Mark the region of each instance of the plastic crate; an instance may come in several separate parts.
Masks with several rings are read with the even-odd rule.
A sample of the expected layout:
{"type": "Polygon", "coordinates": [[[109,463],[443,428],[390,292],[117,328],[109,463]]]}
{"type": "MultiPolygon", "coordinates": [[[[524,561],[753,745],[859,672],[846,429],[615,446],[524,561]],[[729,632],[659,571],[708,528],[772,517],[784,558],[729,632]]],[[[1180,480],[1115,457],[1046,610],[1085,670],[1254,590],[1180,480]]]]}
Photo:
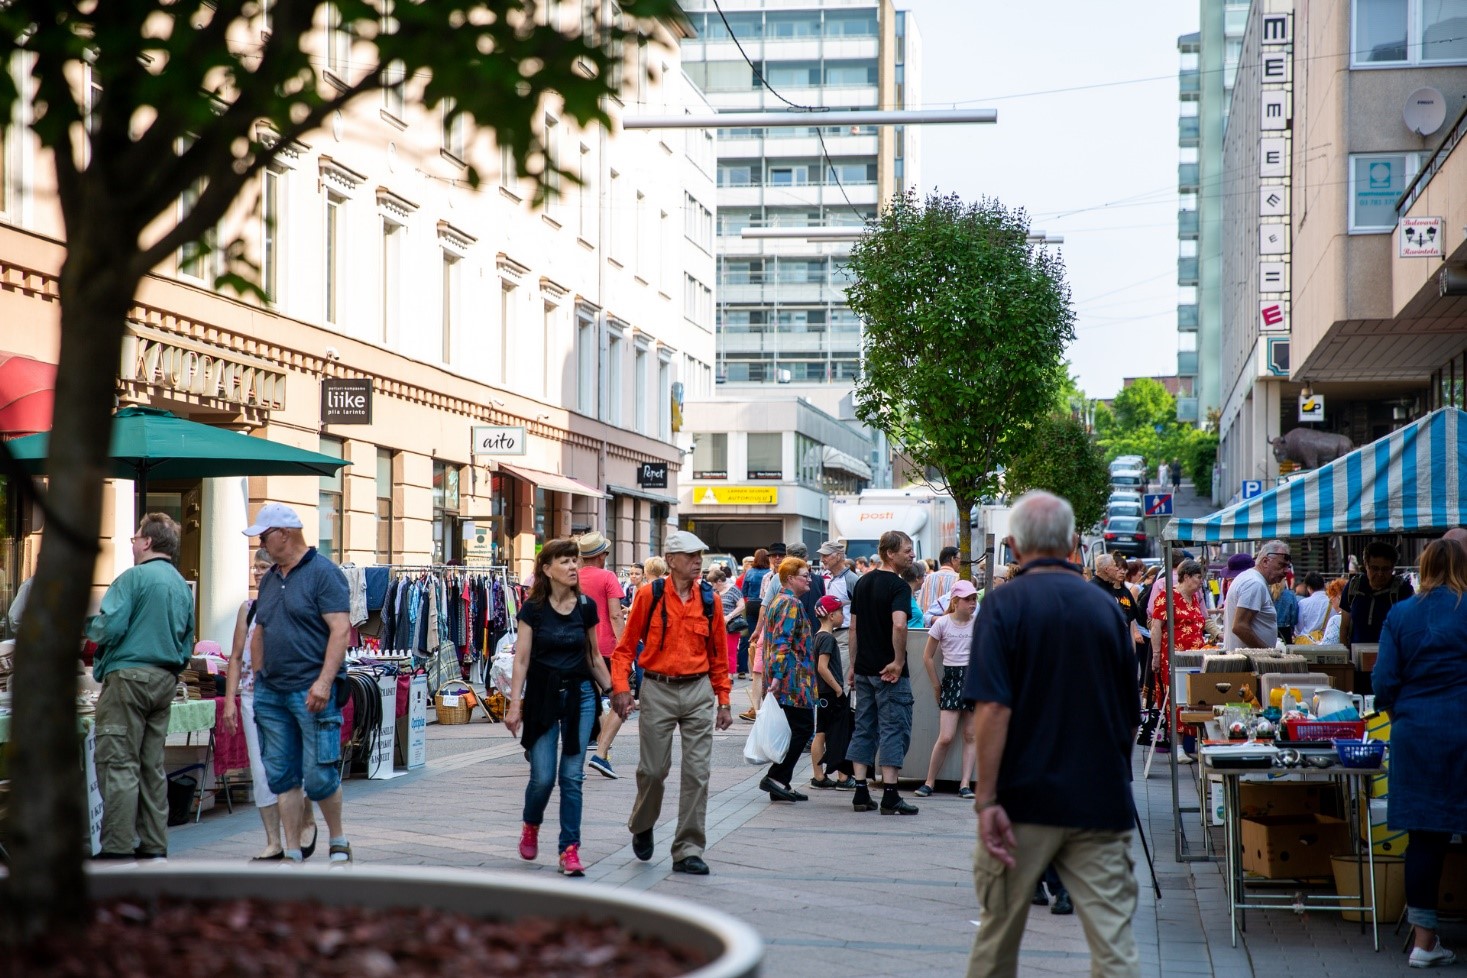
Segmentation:
{"type": "Polygon", "coordinates": [[[1365,721],[1328,721],[1289,719],[1284,724],[1288,739],[1292,741],[1329,741],[1342,739],[1359,741],[1363,738],[1365,730],[1365,721]]]}
{"type": "Polygon", "coordinates": [[[1362,769],[1375,769],[1380,767],[1384,759],[1386,743],[1378,741],[1358,741],[1336,740],[1335,745],[1336,751],[1342,765],[1347,768],[1362,769]]]}

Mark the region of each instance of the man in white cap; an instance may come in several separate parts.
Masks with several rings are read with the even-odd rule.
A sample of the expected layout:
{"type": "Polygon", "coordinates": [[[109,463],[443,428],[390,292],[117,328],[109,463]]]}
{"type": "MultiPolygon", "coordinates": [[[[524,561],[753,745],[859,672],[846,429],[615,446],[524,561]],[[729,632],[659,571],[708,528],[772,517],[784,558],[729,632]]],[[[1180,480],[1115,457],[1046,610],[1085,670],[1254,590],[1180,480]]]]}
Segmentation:
{"type": "Polygon", "coordinates": [[[260,580],[255,627],[250,653],[255,672],[254,711],[269,789],[279,797],[286,861],[302,862],[303,793],[317,803],[329,827],[331,865],[351,863],[351,846],[343,830],[340,778],[342,716],[335,687],[344,673],[344,656],[349,640],[349,587],[343,571],[305,542],[302,520],[291,507],[278,503],[266,503],[244,535],[256,537],[275,563],[260,580]]]}
{"type": "MultiPolygon", "coordinates": [[[[579,580],[581,592],[595,603],[598,613],[597,644],[609,672],[613,653],[622,633],[624,624],[623,590],[617,576],[605,567],[611,543],[599,532],[591,531],[577,539],[581,564],[579,580]]],[[[601,719],[601,730],[595,751],[587,765],[605,777],[614,779],[618,777],[610,762],[609,754],[611,746],[622,724],[622,718],[613,711],[608,711],[601,719]]]]}
{"type": "Polygon", "coordinates": [[[682,763],[678,822],[672,848],[673,872],[707,876],[709,869],[702,856],[706,845],[706,810],[714,727],[722,731],[731,725],[726,632],[722,607],[709,584],[701,579],[701,557],[707,546],[691,532],[677,531],[668,536],[664,551],[670,574],[638,590],[612,661],[612,708],[625,720],[634,705],[629,680],[639,640],[643,642],[639,762],[637,772],[637,795],[628,823],[635,855],[644,862],[651,858],[654,845],[653,829],[660,815],[665,781],[670,771],[673,731],[681,732],[682,763]]]}

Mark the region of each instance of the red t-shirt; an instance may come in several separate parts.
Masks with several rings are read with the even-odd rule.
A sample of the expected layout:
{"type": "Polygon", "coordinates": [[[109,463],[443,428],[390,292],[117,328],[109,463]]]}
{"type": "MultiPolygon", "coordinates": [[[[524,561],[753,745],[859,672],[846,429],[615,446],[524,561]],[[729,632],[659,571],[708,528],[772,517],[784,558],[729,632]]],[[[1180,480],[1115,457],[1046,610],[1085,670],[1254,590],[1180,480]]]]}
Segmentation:
{"type": "Polygon", "coordinates": [[[579,570],[580,591],[596,603],[599,619],[597,625],[597,643],[601,656],[609,658],[615,650],[616,640],[611,620],[610,601],[620,602],[624,592],[616,575],[601,567],[587,566],[579,570]]]}

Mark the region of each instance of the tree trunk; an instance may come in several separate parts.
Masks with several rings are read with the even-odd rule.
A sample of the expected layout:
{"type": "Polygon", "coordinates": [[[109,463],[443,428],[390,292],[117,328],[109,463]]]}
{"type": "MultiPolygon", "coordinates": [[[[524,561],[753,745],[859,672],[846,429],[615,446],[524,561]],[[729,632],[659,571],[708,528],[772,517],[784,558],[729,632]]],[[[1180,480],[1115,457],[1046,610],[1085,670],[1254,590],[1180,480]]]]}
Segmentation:
{"type": "Polygon", "coordinates": [[[954,492],[953,494],[958,510],[958,537],[957,544],[960,556],[960,579],[972,581],[974,577],[974,566],[975,560],[972,549],[972,534],[971,515],[974,504],[973,500],[965,498],[954,492]]]}
{"type": "Polygon", "coordinates": [[[126,317],[138,283],[114,256],[130,256],[135,248],[109,228],[107,216],[98,214],[93,232],[74,228],[59,283],[62,337],[47,471],[49,511],[35,577],[20,628],[15,659],[11,766],[13,783],[7,825],[12,865],[3,928],[5,940],[19,942],[84,925],[86,900],[82,845],[86,834],[85,792],[75,707],[79,650],[98,550],[103,484],[107,472],[112,411],[126,317]]]}

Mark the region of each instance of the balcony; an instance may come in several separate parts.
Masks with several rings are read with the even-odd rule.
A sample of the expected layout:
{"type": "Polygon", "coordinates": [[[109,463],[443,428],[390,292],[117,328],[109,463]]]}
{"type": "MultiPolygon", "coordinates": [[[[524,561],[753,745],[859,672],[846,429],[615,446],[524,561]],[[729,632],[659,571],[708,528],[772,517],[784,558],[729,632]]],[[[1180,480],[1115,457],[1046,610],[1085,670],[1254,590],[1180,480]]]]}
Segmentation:
{"type": "Polygon", "coordinates": [[[1199,187],[1199,163],[1184,163],[1178,165],[1178,191],[1197,191],[1199,187]]]}
{"type": "Polygon", "coordinates": [[[1182,239],[1196,239],[1199,234],[1199,215],[1196,209],[1185,209],[1178,212],[1178,237],[1182,239]]]}
{"type": "Polygon", "coordinates": [[[1178,272],[1177,285],[1182,286],[1194,286],[1198,284],[1198,259],[1194,257],[1178,257],[1178,272]]]}
{"type": "Polygon", "coordinates": [[[844,287],[813,283],[779,282],[759,284],[724,284],[717,290],[717,301],[741,304],[760,303],[801,304],[820,304],[833,301],[839,303],[844,301],[844,287]]]}
{"type": "Polygon", "coordinates": [[[1198,397],[1177,397],[1175,402],[1177,421],[1185,423],[1196,423],[1200,420],[1198,415],[1199,409],[1198,397]]]}
{"type": "Polygon", "coordinates": [[[1179,99],[1185,101],[1197,100],[1200,96],[1200,71],[1195,68],[1179,70],[1179,99]]]}
{"type": "Polygon", "coordinates": [[[1179,147],[1198,147],[1200,140],[1200,122],[1198,116],[1179,117],[1179,147]]]}
{"type": "Polygon", "coordinates": [[[1179,332],[1194,332],[1199,328],[1198,317],[1198,307],[1194,304],[1187,304],[1177,306],[1177,327],[1179,332]]]}
{"type": "Polygon", "coordinates": [[[1196,351],[1177,351],[1177,373],[1179,377],[1196,377],[1198,370],[1198,355],[1196,351]]]}

